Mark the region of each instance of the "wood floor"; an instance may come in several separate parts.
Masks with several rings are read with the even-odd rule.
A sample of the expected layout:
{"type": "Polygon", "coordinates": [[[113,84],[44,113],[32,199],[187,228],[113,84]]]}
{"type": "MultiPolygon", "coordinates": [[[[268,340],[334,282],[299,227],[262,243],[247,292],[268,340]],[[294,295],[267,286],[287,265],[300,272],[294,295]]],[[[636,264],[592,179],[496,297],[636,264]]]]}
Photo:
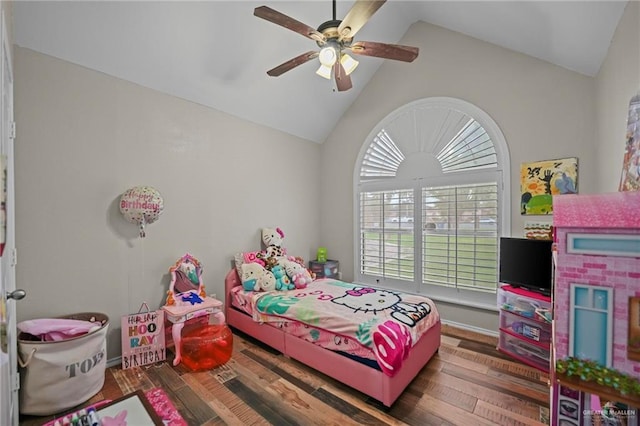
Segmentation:
{"type": "MultiPolygon", "coordinates": [[[[496,350],[497,339],[443,325],[442,344],[439,351],[392,406],[388,408],[362,394],[310,369],[294,360],[287,358],[242,334],[234,332],[234,355],[227,364],[214,370],[202,372],[190,372],[183,366],[172,367],[170,362],[126,370],[117,367],[107,368],[104,388],[85,405],[105,399],[114,399],[138,389],[146,390],[161,386],[170,397],[181,414],[190,425],[384,425],[538,425],[547,423],[549,403],[548,375],[509,358],[496,350]]],[[[54,418],[22,416],[20,426],[39,425],[54,418]]]]}

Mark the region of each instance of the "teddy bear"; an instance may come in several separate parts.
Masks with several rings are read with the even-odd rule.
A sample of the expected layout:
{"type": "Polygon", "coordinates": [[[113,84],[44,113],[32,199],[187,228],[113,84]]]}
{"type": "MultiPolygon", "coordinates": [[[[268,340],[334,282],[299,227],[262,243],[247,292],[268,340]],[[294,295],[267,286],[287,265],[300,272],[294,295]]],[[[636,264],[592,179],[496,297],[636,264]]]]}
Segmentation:
{"type": "Polygon", "coordinates": [[[276,283],[275,288],[282,291],[295,289],[295,286],[290,280],[286,273],[285,269],[280,265],[274,265],[271,270],[272,273],[275,277],[276,283]]]}
{"type": "Polygon", "coordinates": [[[308,284],[312,283],[312,278],[307,269],[302,265],[297,262],[289,260],[284,260],[281,264],[284,266],[286,273],[294,284],[295,288],[300,289],[306,288],[308,284]]]}
{"type": "Polygon", "coordinates": [[[274,257],[265,257],[264,260],[265,264],[264,266],[267,270],[271,271],[277,264],[278,259],[274,257]]]}
{"type": "Polygon", "coordinates": [[[284,236],[284,232],[279,228],[263,228],[262,233],[262,240],[266,248],[265,251],[265,255],[267,258],[272,257],[277,258],[286,255],[286,249],[282,247],[284,236]]]}

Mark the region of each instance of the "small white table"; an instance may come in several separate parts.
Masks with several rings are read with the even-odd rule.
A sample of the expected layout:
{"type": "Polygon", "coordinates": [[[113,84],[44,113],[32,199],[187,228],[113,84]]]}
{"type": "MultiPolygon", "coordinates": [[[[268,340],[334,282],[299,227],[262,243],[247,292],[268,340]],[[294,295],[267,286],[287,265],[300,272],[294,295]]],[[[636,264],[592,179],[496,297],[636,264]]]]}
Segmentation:
{"type": "Polygon", "coordinates": [[[185,304],[181,303],[178,305],[166,305],[161,308],[165,311],[166,317],[172,324],[172,336],[175,346],[175,358],[173,362],[174,367],[181,362],[181,342],[182,338],[181,333],[186,321],[190,319],[206,315],[212,315],[220,325],[225,323],[225,317],[222,309],[223,303],[217,299],[206,296],[202,302],[191,305],[190,303],[185,304]]]}

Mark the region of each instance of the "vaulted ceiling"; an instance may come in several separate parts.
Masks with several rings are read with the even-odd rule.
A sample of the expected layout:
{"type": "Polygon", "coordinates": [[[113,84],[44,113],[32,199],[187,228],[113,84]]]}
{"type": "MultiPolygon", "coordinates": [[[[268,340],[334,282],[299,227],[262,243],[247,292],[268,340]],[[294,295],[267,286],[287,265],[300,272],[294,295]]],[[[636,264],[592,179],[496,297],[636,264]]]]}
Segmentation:
{"type": "MultiPolygon", "coordinates": [[[[241,1],[18,1],[13,3],[15,41],[17,45],[59,58],[203,105],[319,143],[323,142],[384,60],[359,56],[360,65],[352,76],[353,88],[345,92],[335,92],[333,82],[316,76],[316,62],[302,65],[276,78],[267,76],[266,71],[300,54],[317,48],[314,42],[282,27],[253,16],[254,7],[266,5],[314,28],[332,18],[332,1],[291,1],[271,0],[267,2],[241,1]],[[309,121],[309,110],[322,111],[309,121]]],[[[454,30],[494,44],[530,55],[589,76],[596,75],[605,56],[627,1],[410,1],[390,0],[382,6],[358,33],[355,39],[397,44],[412,23],[420,20],[454,30]]],[[[354,1],[337,1],[336,19],[344,18],[354,1]]]]}

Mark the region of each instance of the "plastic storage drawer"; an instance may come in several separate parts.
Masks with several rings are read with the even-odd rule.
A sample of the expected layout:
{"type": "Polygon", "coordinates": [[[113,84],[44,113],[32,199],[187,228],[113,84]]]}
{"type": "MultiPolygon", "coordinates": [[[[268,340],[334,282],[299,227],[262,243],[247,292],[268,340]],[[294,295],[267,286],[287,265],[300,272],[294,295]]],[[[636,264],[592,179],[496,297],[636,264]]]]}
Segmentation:
{"type": "Polygon", "coordinates": [[[524,338],[533,341],[543,344],[549,345],[551,341],[551,323],[540,322],[535,320],[505,311],[500,314],[500,328],[508,332],[520,335],[524,338]]]}
{"type": "Polygon", "coordinates": [[[551,321],[551,313],[552,307],[551,298],[524,290],[518,288],[514,288],[510,286],[503,286],[498,291],[498,308],[506,311],[513,312],[527,318],[534,318],[538,320],[545,320],[551,321]]]}
{"type": "Polygon", "coordinates": [[[312,272],[316,274],[316,278],[330,278],[339,279],[339,262],[335,260],[328,260],[325,262],[321,262],[313,260],[309,262],[309,268],[312,272]]]}
{"type": "Polygon", "coordinates": [[[498,346],[500,350],[527,364],[544,371],[549,371],[550,348],[549,345],[542,345],[528,341],[523,338],[512,335],[504,331],[500,333],[499,346],[498,346]]]}

